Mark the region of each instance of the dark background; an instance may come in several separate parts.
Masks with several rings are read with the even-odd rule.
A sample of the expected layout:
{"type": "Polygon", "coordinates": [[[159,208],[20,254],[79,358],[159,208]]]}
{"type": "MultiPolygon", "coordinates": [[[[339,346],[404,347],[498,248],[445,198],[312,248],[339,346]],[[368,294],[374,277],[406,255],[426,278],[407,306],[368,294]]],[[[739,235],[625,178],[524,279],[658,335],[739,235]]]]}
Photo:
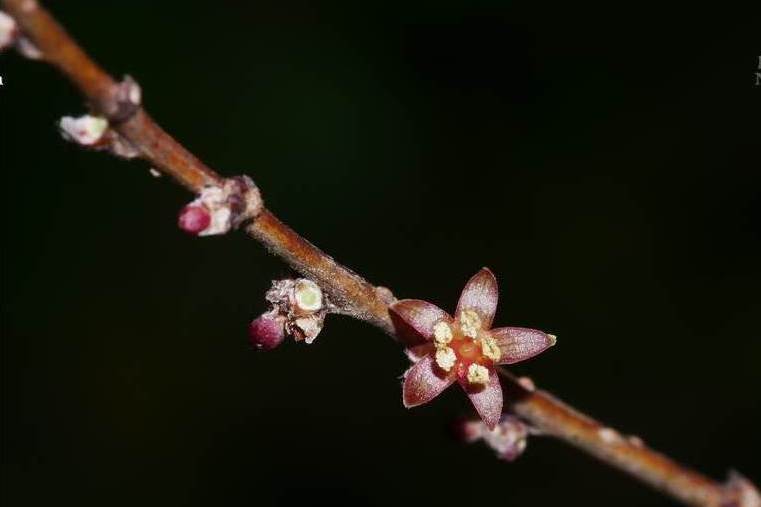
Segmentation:
{"type": "MultiPolygon", "coordinates": [[[[639,4],[553,6],[522,2],[304,4],[275,2],[69,2],[53,4],[54,11],[92,55],[114,74],[130,73],[143,85],[145,105],[168,131],[223,174],[247,173],[256,178],[272,211],[335,257],[401,297],[423,297],[451,309],[465,280],[484,264],[495,270],[503,291],[496,324],[538,327],[559,335],[558,345],[540,358],[514,368],[583,410],[718,479],[732,466],[759,481],[760,380],[761,188],[758,147],[761,88],[753,85],[761,48],[761,17],[735,7],[651,7],[639,4]]],[[[446,432],[450,420],[469,411],[465,396],[453,389],[426,407],[408,411],[401,406],[399,379],[408,362],[394,343],[370,326],[334,316],[313,346],[289,343],[272,353],[253,353],[246,344],[246,323],[264,308],[262,295],[272,279],[289,275],[286,266],[242,235],[194,240],[176,230],[176,212],[190,197],[169,180],[149,177],[147,165],[78,150],[56,134],[56,119],[85,110],[77,93],[52,68],[4,54],[1,64],[3,253],[2,257],[3,495],[10,505],[354,505],[509,505],[668,506],[674,503],[561,443],[533,438],[526,455],[514,464],[499,463],[486,448],[459,445],[446,432]]]]}

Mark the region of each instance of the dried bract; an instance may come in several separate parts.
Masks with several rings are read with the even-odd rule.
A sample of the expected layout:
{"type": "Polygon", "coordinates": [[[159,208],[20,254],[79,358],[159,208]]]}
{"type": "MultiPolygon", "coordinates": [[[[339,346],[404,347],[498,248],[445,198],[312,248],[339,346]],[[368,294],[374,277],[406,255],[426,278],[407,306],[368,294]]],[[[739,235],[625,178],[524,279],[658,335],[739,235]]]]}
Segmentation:
{"type": "Polygon", "coordinates": [[[297,341],[304,341],[309,344],[313,342],[322,329],[327,311],[327,305],[322,291],[318,285],[309,279],[288,279],[273,282],[272,288],[266,293],[266,299],[271,303],[273,310],[278,312],[285,320],[285,329],[297,341]]]}

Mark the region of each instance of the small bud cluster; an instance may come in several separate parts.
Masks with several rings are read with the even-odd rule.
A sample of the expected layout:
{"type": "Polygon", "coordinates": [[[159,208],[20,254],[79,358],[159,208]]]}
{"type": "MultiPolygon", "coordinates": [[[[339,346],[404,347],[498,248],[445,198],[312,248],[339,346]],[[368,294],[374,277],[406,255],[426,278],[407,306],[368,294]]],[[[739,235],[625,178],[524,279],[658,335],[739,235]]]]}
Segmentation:
{"type": "Polygon", "coordinates": [[[178,225],[181,230],[193,235],[204,236],[225,234],[232,229],[239,227],[242,223],[257,216],[263,208],[260,192],[251,179],[246,176],[240,176],[227,179],[222,186],[208,186],[203,189],[197,198],[182,209],[178,217],[178,225]]]}
{"type": "Polygon", "coordinates": [[[265,297],[286,319],[286,330],[297,341],[304,340],[307,344],[312,343],[322,329],[327,311],[322,291],[318,285],[309,279],[302,279],[292,280],[282,280],[274,282],[272,287],[267,293],[265,297]]]}
{"type": "Polygon", "coordinates": [[[101,151],[108,151],[119,157],[129,159],[139,155],[139,151],[128,141],[111,128],[107,119],[100,116],[85,115],[78,117],[63,116],[58,125],[62,135],[65,139],[86,148],[101,151]]]}
{"type": "Polygon", "coordinates": [[[36,60],[42,58],[42,52],[28,39],[22,35],[15,20],[4,12],[0,11],[0,52],[13,46],[23,56],[27,58],[36,60]]]}
{"type": "Polygon", "coordinates": [[[249,334],[252,345],[259,349],[268,350],[274,348],[282,342],[286,333],[290,335],[297,341],[304,341],[309,344],[313,342],[322,329],[327,311],[327,303],[319,286],[309,279],[287,279],[273,282],[272,288],[266,293],[266,300],[271,304],[271,309],[252,321],[249,327],[249,334]]]}
{"type": "Polygon", "coordinates": [[[528,426],[515,416],[509,415],[503,415],[495,428],[491,430],[480,420],[465,420],[459,421],[456,427],[459,436],[464,442],[471,443],[482,439],[488,447],[494,450],[498,458],[507,461],[514,461],[525,451],[528,436],[530,432],[528,426]]]}

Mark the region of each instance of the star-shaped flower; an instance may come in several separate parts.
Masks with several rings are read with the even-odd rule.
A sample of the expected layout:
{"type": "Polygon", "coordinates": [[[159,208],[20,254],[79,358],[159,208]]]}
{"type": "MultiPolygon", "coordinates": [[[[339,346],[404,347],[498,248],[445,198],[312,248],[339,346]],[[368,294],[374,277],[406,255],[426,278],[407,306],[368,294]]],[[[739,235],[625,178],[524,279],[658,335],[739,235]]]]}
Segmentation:
{"type": "Polygon", "coordinates": [[[555,336],[533,329],[514,327],[491,328],[498,301],[497,281],[490,269],[484,268],[469,280],[461,293],[454,318],[433,304],[422,300],[406,299],[390,305],[391,316],[399,336],[407,344],[407,354],[414,363],[404,374],[403,391],[403,404],[408,408],[427,403],[456,381],[461,385],[486,425],[492,430],[499,421],[503,403],[502,391],[495,365],[516,363],[531,358],[555,344],[555,336]]]}

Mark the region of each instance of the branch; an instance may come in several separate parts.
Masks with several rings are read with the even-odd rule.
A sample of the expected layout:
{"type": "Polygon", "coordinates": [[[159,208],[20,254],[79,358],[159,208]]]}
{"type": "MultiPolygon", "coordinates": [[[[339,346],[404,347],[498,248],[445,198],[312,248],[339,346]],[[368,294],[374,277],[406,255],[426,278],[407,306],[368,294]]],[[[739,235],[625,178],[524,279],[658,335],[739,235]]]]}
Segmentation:
{"type": "MultiPolygon", "coordinates": [[[[511,403],[509,409],[543,433],[564,441],[687,505],[703,507],[758,507],[761,503],[757,491],[749,481],[735,474],[724,485],[684,466],[646,446],[638,438],[626,437],[568,406],[547,392],[528,387],[502,368],[503,386],[511,403]]],[[[59,69],[82,93],[94,112],[107,118],[114,129],[138,150],[140,156],[197,195],[207,185],[221,186],[226,180],[198,159],[161,128],[137,102],[126,108],[123,99],[123,85],[112,78],[79,47],[56,20],[34,0],[3,0],[4,7],[20,26],[22,32],[40,51],[44,60],[59,69]]],[[[279,220],[272,212],[263,208],[245,228],[247,233],[299,272],[318,283],[338,310],[375,326],[394,338],[394,329],[387,306],[395,300],[387,289],[374,286],[323,252],[279,220]]]]}

